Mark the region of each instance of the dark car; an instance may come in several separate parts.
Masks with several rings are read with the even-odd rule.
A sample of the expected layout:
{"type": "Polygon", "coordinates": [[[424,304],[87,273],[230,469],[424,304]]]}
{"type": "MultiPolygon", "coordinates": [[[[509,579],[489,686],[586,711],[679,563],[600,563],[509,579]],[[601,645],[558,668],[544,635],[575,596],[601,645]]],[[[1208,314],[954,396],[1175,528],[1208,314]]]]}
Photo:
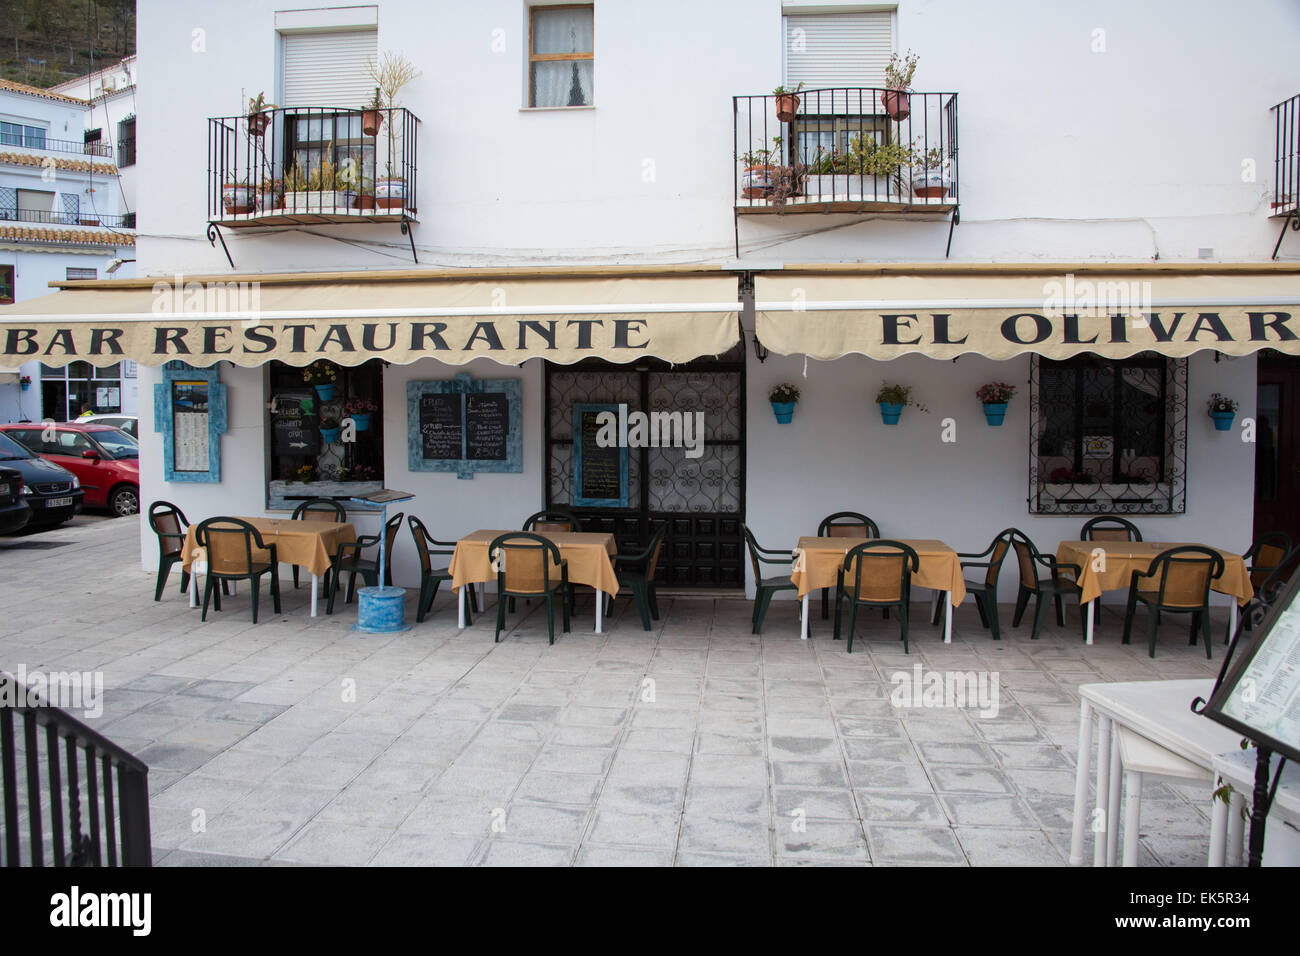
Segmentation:
{"type": "Polygon", "coordinates": [[[22,481],[21,495],[31,510],[31,526],[48,526],[58,524],[70,519],[82,509],[84,494],[75,475],[58,465],[36,455],[8,436],[0,433],[0,467],[19,471],[22,481]]]}
{"type": "Polygon", "coordinates": [[[11,468],[0,468],[0,534],[8,534],[19,530],[28,524],[31,517],[31,510],[20,494],[23,482],[21,472],[11,468]]]}

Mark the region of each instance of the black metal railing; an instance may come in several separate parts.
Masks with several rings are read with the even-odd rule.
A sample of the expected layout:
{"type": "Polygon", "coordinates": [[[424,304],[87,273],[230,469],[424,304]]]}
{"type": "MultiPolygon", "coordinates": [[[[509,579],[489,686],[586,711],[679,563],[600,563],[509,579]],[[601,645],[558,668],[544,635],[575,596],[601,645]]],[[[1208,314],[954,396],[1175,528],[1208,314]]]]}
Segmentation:
{"type": "Polygon", "coordinates": [[[127,215],[112,215],[88,212],[68,213],[39,210],[0,210],[0,221],[35,223],[46,225],[88,226],[118,228],[134,228],[133,225],[127,226],[127,215]]]}
{"type": "Polygon", "coordinates": [[[1275,125],[1274,193],[1271,205],[1273,215],[1290,215],[1300,209],[1300,93],[1272,107],[1275,125]]]}
{"type": "Polygon", "coordinates": [[[10,674],[0,671],[0,798],[3,804],[4,863],[8,866],[46,866],[45,810],[49,812],[50,863],[55,866],[152,866],[146,764],[62,710],[34,697],[29,689],[10,674]],[[18,756],[23,757],[26,785],[21,795],[18,780],[18,756]],[[22,740],[16,739],[14,714],[21,715],[22,740]],[[26,860],[22,852],[22,829],[28,833],[26,860]]]}
{"type": "Polygon", "coordinates": [[[47,137],[37,138],[30,135],[22,135],[15,133],[1,133],[0,138],[0,148],[11,147],[112,158],[112,150],[109,144],[101,142],[72,141],[52,139],[47,137]]]}
{"type": "Polygon", "coordinates": [[[733,96],[733,177],[736,208],[828,203],[882,203],[950,208],[959,202],[957,93],[894,91],[877,88],[800,89],[796,93],[733,96]]]}
{"type": "Polygon", "coordinates": [[[208,130],[208,220],[231,223],[260,220],[344,221],[348,218],[413,217],[417,214],[417,145],[420,120],[406,109],[357,110],[359,109],[309,108],[279,108],[245,116],[210,118],[208,130]]]}

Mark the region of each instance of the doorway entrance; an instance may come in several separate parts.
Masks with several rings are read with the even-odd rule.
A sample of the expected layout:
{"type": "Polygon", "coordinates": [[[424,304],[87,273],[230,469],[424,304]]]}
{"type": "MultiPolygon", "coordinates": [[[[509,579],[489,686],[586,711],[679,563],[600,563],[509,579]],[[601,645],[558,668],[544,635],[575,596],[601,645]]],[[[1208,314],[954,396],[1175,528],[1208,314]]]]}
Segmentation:
{"type": "Polygon", "coordinates": [[[742,347],[716,359],[675,366],[649,359],[628,366],[591,360],[571,366],[548,365],[546,376],[546,451],[548,466],[546,497],[547,505],[570,509],[582,519],[584,530],[614,533],[620,552],[634,552],[649,541],[652,526],[665,521],[668,527],[655,580],[667,588],[744,589],[745,372],[742,347]],[[627,452],[627,507],[575,507],[574,458],[574,407],[589,404],[626,407],[627,412],[703,414],[703,448],[673,447],[628,447],[627,452]]]}
{"type": "Polygon", "coordinates": [[[1271,531],[1284,531],[1296,543],[1300,543],[1300,357],[1261,353],[1258,364],[1256,434],[1254,538],[1271,531]]]}

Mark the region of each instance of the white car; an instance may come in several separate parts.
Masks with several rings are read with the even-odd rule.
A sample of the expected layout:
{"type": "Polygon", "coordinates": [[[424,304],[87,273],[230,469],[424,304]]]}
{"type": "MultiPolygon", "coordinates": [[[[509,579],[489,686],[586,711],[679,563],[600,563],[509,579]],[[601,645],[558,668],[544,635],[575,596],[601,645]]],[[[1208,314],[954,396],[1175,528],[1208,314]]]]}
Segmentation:
{"type": "Polygon", "coordinates": [[[125,432],[133,438],[138,440],[138,417],[118,414],[95,414],[76,419],[76,423],[93,423],[117,428],[125,432]]]}

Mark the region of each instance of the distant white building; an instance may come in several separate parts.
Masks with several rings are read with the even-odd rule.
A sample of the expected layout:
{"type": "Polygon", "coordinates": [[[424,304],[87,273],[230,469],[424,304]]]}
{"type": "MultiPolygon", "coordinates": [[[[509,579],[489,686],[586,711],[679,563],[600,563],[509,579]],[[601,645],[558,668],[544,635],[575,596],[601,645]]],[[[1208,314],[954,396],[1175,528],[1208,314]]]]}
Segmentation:
{"type": "Polygon", "coordinates": [[[86,119],[86,142],[108,145],[114,162],[118,169],[123,212],[129,223],[133,222],[136,205],[136,85],[137,56],[132,55],[79,78],[53,86],[49,90],[68,96],[87,100],[90,106],[86,119]]]}
{"type": "MultiPolygon", "coordinates": [[[[122,189],[110,144],[86,135],[92,107],[85,99],[0,80],[0,302],[11,303],[49,294],[52,281],[103,278],[110,260],[126,259],[117,275],[134,275],[134,232],[125,216],[122,189]]],[[[137,386],[135,362],[123,361],[95,367],[85,361],[46,367],[37,358],[18,366],[0,361],[0,422],[75,418],[87,401],[99,411],[137,412],[137,386]]]]}

